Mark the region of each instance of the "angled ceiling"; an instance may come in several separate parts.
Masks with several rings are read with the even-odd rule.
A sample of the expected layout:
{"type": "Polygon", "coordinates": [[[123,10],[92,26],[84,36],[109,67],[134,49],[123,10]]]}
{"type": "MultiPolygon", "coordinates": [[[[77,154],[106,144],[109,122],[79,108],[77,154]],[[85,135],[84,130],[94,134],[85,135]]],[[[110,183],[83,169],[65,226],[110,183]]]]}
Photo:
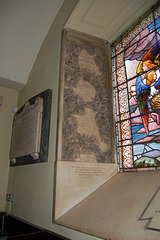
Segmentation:
{"type": "Polygon", "coordinates": [[[0,50],[0,85],[19,90],[26,84],[29,75],[39,50],[50,27],[57,13],[65,0],[12,0],[0,0],[0,29],[1,33],[0,50]]]}
{"type": "Polygon", "coordinates": [[[107,40],[111,43],[125,31],[141,16],[149,9],[155,4],[157,3],[157,0],[100,0],[80,0],[75,9],[67,22],[66,27],[72,28],[76,30],[90,34],[101,38],[107,40]]]}
{"type": "MultiPolygon", "coordinates": [[[[0,86],[3,86],[20,91],[26,83],[31,70],[40,48],[51,25],[64,0],[21,0],[0,0],[0,25],[1,33],[0,56],[0,86]]],[[[108,40],[111,43],[130,26],[146,11],[158,1],[156,0],[88,0],[80,0],[70,17],[65,27],[67,27],[86,33],[108,40]]]]}

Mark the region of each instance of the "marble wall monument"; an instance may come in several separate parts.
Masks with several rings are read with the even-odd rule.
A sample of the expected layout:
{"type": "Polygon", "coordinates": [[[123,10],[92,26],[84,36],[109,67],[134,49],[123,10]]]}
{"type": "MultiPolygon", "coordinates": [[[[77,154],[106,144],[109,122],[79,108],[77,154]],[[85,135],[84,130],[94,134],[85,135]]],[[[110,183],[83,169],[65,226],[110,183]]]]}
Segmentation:
{"type": "Polygon", "coordinates": [[[14,166],[35,163],[47,161],[48,157],[49,138],[50,124],[51,108],[52,90],[47,89],[41,93],[33,97],[27,101],[25,103],[18,111],[14,116],[12,128],[12,133],[10,149],[10,166],[14,166]]]}
{"type": "Polygon", "coordinates": [[[116,170],[114,144],[114,124],[113,115],[112,92],[111,67],[110,60],[110,48],[108,43],[104,40],[92,37],[66,28],[63,33],[61,65],[61,75],[59,99],[59,112],[58,133],[57,156],[56,198],[56,218],[64,213],[73,205],[100,185],[114,174],[116,170]],[[72,204],[66,200],[61,203],[60,197],[67,199],[68,196],[61,196],[61,191],[65,195],[65,188],[68,192],[70,188],[75,191],[71,198],[72,204]],[[70,184],[67,188],[63,185],[70,184]],[[69,183],[70,179],[74,183],[69,183]],[[81,192],[78,186],[81,186],[81,192]]]}

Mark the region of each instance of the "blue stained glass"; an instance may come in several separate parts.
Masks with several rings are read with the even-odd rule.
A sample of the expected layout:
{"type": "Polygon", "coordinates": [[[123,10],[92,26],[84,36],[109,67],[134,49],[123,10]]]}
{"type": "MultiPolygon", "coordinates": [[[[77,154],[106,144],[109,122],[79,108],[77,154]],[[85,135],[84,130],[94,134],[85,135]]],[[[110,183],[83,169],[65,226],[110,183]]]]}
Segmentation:
{"type": "MultiPolygon", "coordinates": [[[[132,134],[138,133],[136,132],[139,131],[143,126],[143,124],[138,126],[133,126],[132,129],[132,134]]],[[[135,135],[134,134],[134,136],[135,136],[135,135]]]]}
{"type": "MultiPolygon", "coordinates": [[[[136,31],[128,34],[128,40],[125,35],[125,40],[127,44],[121,50],[126,58],[122,59],[119,54],[117,62],[124,62],[124,73],[117,72],[118,79],[123,79],[123,83],[127,83],[126,93],[124,96],[124,90],[120,92],[118,90],[118,86],[115,86],[115,91],[119,92],[119,102],[117,106],[117,111],[122,113],[127,105],[130,111],[127,117],[129,121],[128,122],[117,125],[120,126],[118,133],[122,135],[118,139],[125,139],[125,136],[131,136],[127,138],[130,139],[127,147],[126,143],[121,142],[124,154],[120,161],[120,166],[123,168],[130,168],[131,166],[137,168],[152,167],[156,167],[160,166],[160,36],[159,32],[160,28],[160,17],[158,17],[144,29],[140,31],[134,30],[136,31]],[[130,151],[130,157],[125,153],[130,151]],[[133,38],[129,39],[132,34],[133,38]]],[[[148,17],[145,18],[144,23],[148,23],[148,17]]],[[[115,63],[117,58],[114,55],[115,63]]],[[[115,64],[114,70],[116,70],[116,66],[115,64]]],[[[115,46],[119,46],[119,42],[118,44],[115,46]]]]}
{"type": "Polygon", "coordinates": [[[160,28],[160,16],[159,18],[154,21],[156,22],[152,22],[148,27],[150,31],[155,29],[156,28],[160,28]]]}
{"type": "MultiPolygon", "coordinates": [[[[146,133],[135,133],[137,134],[133,134],[132,139],[133,137],[133,143],[135,143],[140,140],[144,139],[147,135],[146,133]]],[[[139,128],[140,131],[140,128],[144,127],[143,126],[142,124],[139,128]]],[[[134,127],[133,126],[133,128],[134,128],[134,127]]]]}

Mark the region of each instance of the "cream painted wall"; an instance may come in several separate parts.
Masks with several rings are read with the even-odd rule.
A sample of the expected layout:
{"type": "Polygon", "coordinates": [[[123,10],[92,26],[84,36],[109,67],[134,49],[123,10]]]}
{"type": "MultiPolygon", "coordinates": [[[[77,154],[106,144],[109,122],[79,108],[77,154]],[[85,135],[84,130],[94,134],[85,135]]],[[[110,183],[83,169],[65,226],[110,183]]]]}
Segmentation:
{"type": "Polygon", "coordinates": [[[57,113],[58,99],[60,56],[61,32],[68,17],[77,0],[65,0],[64,4],[55,19],[52,25],[40,50],[26,85],[19,93],[18,103],[19,107],[23,105],[26,100],[48,88],[53,89],[53,94],[51,123],[50,136],[49,157],[48,162],[37,164],[10,168],[8,188],[8,193],[12,193],[15,195],[15,199],[11,209],[11,215],[14,216],[38,226],[60,234],[73,240],[98,240],[99,238],[84,234],[52,223],[53,213],[54,185],[54,170],[56,150],[57,113]]]}
{"type": "Polygon", "coordinates": [[[59,81],[60,59],[61,37],[61,33],[64,25],[71,11],[77,2],[77,0],[66,0],[62,6],[52,25],[40,50],[26,85],[19,93],[18,103],[19,107],[23,105],[26,100],[48,88],[52,89],[53,91],[52,111],[51,118],[50,139],[49,152],[49,157],[48,162],[38,164],[14,167],[10,169],[8,189],[8,193],[13,193],[15,196],[15,200],[11,208],[11,215],[12,215],[40,227],[44,228],[67,237],[70,239],[79,240],[99,239],[94,237],[84,234],[53,224],[53,210],[54,188],[54,170],[55,160],[56,142],[57,120],[58,94],[59,81]]]}
{"type": "Polygon", "coordinates": [[[0,94],[3,98],[2,106],[0,106],[0,156],[0,212],[5,211],[5,206],[6,200],[5,202],[6,197],[8,180],[9,168],[9,159],[10,141],[12,126],[12,122],[14,114],[13,111],[13,106],[17,106],[18,92],[14,90],[9,89],[2,87],[0,87],[0,94]]]}
{"type": "Polygon", "coordinates": [[[16,0],[12,1],[8,0],[0,0],[0,22],[1,36],[0,53],[1,51],[0,60],[0,83],[5,84],[11,87],[16,87],[20,89],[26,84],[28,77],[37,55],[40,47],[52,23],[64,0],[27,0],[16,0]]]}

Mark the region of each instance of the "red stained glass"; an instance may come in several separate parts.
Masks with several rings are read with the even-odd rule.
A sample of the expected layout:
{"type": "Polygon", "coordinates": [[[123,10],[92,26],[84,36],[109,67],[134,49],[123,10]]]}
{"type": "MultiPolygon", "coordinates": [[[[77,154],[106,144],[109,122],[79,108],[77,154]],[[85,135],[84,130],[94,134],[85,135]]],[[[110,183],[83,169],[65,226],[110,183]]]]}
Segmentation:
{"type": "Polygon", "coordinates": [[[120,171],[130,169],[146,170],[160,168],[160,7],[158,6],[138,23],[130,32],[121,39],[121,41],[114,46],[115,51],[113,57],[114,61],[115,81],[116,102],[117,126],[117,134],[118,138],[117,142],[119,150],[120,171]]]}

